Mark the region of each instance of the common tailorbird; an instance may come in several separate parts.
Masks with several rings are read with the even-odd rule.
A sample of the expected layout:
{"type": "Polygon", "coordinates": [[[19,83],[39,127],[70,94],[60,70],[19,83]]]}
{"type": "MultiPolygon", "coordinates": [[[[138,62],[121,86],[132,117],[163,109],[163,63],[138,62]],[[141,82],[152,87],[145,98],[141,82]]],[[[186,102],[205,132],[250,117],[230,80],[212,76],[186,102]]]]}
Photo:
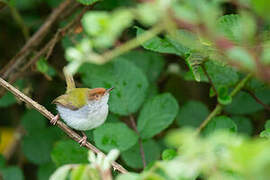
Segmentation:
{"type": "MultiPolygon", "coordinates": [[[[109,93],[113,88],[106,89],[104,88],[96,88],[92,89],[86,88],[76,88],[74,80],[72,76],[67,73],[64,68],[64,73],[66,80],[67,86],[66,93],[54,99],[52,103],[56,104],[58,113],[50,122],[55,125],[59,119],[59,115],[64,121],[67,125],[76,130],[83,131],[90,130],[99,126],[103,124],[107,118],[108,112],[108,107],[109,93]]],[[[79,142],[81,146],[85,146],[87,137],[84,132],[82,132],[83,136],[79,142]]]]}

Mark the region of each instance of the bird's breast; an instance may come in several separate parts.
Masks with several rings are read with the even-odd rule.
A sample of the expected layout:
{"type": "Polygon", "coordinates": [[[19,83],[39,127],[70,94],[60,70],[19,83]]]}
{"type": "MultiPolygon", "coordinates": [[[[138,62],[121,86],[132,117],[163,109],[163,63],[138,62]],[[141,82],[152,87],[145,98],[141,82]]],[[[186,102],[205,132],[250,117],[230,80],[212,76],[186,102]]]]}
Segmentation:
{"type": "Polygon", "coordinates": [[[97,127],[102,124],[103,124],[107,117],[108,113],[108,104],[99,105],[97,104],[88,104],[84,106],[77,110],[72,110],[67,108],[60,105],[57,105],[57,109],[59,113],[61,118],[67,123],[67,125],[77,130],[89,130],[97,127]]]}

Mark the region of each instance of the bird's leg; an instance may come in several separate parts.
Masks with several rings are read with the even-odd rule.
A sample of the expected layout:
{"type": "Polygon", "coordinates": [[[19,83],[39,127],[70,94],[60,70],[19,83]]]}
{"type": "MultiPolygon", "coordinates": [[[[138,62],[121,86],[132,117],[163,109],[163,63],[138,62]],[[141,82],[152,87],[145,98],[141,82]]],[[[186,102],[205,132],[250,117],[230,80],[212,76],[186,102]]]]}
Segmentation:
{"type": "Polygon", "coordinates": [[[50,122],[52,125],[56,125],[56,124],[60,117],[58,113],[57,115],[53,117],[50,121],[50,122]]]}
{"type": "Polygon", "coordinates": [[[81,131],[81,132],[83,136],[78,142],[79,143],[81,147],[86,145],[87,141],[87,137],[85,133],[81,131]]]}

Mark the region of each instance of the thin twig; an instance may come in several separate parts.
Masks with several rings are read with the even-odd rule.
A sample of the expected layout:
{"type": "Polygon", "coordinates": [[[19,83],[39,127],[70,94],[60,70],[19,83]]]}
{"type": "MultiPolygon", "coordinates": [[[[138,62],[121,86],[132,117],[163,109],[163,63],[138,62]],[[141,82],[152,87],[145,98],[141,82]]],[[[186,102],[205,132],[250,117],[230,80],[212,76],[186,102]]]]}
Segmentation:
{"type": "MultiPolygon", "coordinates": [[[[54,115],[43,106],[39,104],[38,103],[27,96],[10,84],[4,80],[5,79],[0,78],[0,85],[2,86],[13,94],[18,98],[34,108],[47,118],[48,120],[52,120],[54,117],[54,115]]],[[[77,142],[81,139],[81,136],[71,129],[64,123],[60,121],[57,121],[57,126],[63,130],[68,136],[77,142]]],[[[100,153],[104,155],[105,157],[105,154],[103,153],[93,145],[91,143],[87,142],[85,147],[91,150],[96,153],[100,153]]],[[[127,170],[124,168],[119,164],[113,161],[112,166],[120,172],[123,173],[127,173],[127,170]]]]}
{"type": "MultiPolygon", "coordinates": [[[[197,133],[201,133],[200,132],[212,119],[213,118],[218,115],[222,111],[223,107],[222,105],[218,104],[215,108],[207,117],[197,129],[197,133]]],[[[252,73],[249,73],[246,77],[239,82],[230,94],[231,97],[235,96],[245,85],[250,79],[252,77],[252,73]]]]}
{"type": "Polygon", "coordinates": [[[7,78],[17,67],[21,65],[26,57],[31,53],[32,49],[40,43],[48,32],[49,32],[50,29],[55,22],[68,7],[73,4],[76,3],[74,0],[67,0],[62,3],[55,9],[53,11],[50,16],[49,16],[45,22],[40,28],[26,43],[21,49],[9,62],[1,71],[2,76],[3,78],[7,78]]]}
{"type": "MultiPolygon", "coordinates": [[[[37,62],[40,58],[42,56],[45,54],[46,54],[46,59],[49,58],[54,48],[55,44],[59,41],[66,35],[70,33],[73,29],[80,21],[81,18],[86,11],[92,8],[92,6],[88,6],[83,9],[80,14],[69,23],[65,26],[57,31],[57,32],[51,40],[39,51],[25,64],[24,64],[22,68],[20,68],[19,72],[12,74],[9,79],[8,82],[12,84],[14,82],[18,79],[17,78],[21,77],[22,73],[23,72],[33,64],[37,62]]],[[[5,89],[1,89],[0,92],[0,98],[5,93],[5,89]]]]}
{"type": "Polygon", "coordinates": [[[254,99],[257,103],[261,104],[264,108],[265,109],[269,111],[270,111],[270,106],[269,106],[260,100],[255,94],[256,93],[251,92],[253,91],[248,90],[245,92],[248,92],[254,99]]]}
{"type": "Polygon", "coordinates": [[[70,31],[80,20],[83,15],[89,9],[87,6],[76,18],[64,27],[58,30],[57,32],[51,40],[38,52],[35,56],[31,58],[29,62],[22,67],[21,71],[24,71],[37,61],[39,60],[39,58],[45,54],[46,54],[46,58],[50,58],[49,57],[51,54],[56,43],[63,37],[70,32],[70,31]]]}
{"type": "Polygon", "coordinates": [[[201,64],[203,65],[201,66],[204,73],[206,75],[209,82],[211,84],[216,95],[217,96],[218,96],[218,92],[212,80],[205,67],[205,64],[201,64]]]}
{"type": "Polygon", "coordinates": [[[142,139],[141,139],[138,131],[137,128],[134,118],[131,114],[129,117],[130,117],[131,125],[132,127],[138,135],[139,136],[139,140],[140,152],[144,168],[146,167],[146,162],[145,155],[142,142],[142,139]]]}
{"type": "Polygon", "coordinates": [[[202,123],[197,130],[197,133],[199,133],[212,119],[214,117],[220,113],[222,109],[222,105],[218,104],[215,108],[207,117],[202,123]]]}
{"type": "Polygon", "coordinates": [[[89,62],[93,62],[93,61],[100,64],[103,64],[122,54],[131,50],[139,46],[150,39],[154,37],[158,34],[162,32],[164,29],[164,24],[162,23],[155,25],[153,28],[143,33],[143,34],[128,41],[114,49],[106,52],[100,55],[95,55],[94,57],[93,53],[91,57],[89,55],[88,59],[86,59],[83,61],[89,62]]]}

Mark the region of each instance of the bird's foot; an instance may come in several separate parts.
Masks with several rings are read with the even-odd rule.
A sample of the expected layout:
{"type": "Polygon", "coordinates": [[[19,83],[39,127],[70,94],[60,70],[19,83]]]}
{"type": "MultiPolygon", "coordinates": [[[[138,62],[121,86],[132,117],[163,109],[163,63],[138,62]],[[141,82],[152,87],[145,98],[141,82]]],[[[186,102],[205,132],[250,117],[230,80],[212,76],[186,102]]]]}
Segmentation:
{"type": "Polygon", "coordinates": [[[83,136],[78,142],[80,144],[81,148],[82,146],[86,146],[87,140],[87,136],[85,135],[86,134],[82,132],[83,136]]]}
{"type": "Polygon", "coordinates": [[[52,125],[56,125],[56,124],[60,117],[59,118],[59,114],[57,114],[57,115],[53,117],[50,121],[50,122],[52,125]]]}

